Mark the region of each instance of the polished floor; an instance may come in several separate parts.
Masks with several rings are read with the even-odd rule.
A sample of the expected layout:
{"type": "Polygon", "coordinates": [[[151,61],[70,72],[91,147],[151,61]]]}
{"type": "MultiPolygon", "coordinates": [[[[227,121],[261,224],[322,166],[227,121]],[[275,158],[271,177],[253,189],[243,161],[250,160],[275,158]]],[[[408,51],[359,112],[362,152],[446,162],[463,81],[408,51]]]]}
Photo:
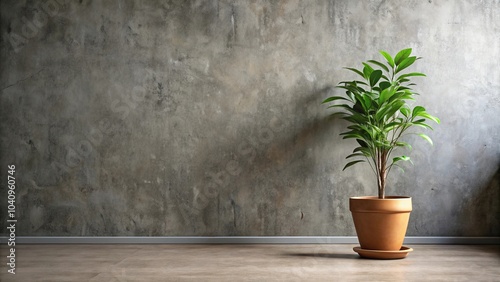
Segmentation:
{"type": "Polygon", "coordinates": [[[412,245],[414,250],[407,258],[398,260],[370,260],[361,258],[351,250],[355,245],[340,245],[319,244],[315,245],[26,245],[16,246],[16,275],[7,273],[6,256],[8,255],[6,246],[1,246],[1,265],[0,281],[52,281],[233,281],[500,281],[500,245],[490,246],[455,245],[412,245]]]}

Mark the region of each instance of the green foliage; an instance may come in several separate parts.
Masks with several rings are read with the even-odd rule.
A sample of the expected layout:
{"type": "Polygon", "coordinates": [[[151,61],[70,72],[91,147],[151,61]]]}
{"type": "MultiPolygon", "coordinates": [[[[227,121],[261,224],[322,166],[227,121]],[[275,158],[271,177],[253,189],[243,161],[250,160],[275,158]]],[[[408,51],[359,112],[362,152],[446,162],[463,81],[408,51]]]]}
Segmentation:
{"type": "Polygon", "coordinates": [[[347,158],[352,160],[345,165],[344,170],[352,165],[363,162],[368,162],[376,175],[378,183],[379,198],[385,198],[385,185],[387,176],[393,166],[399,166],[399,162],[407,161],[411,162],[410,157],[403,155],[391,158],[393,151],[398,148],[405,148],[411,151],[411,145],[399,139],[408,134],[415,134],[421,137],[432,145],[432,140],[426,135],[422,133],[409,133],[408,129],[415,127],[432,129],[427,121],[440,122],[438,118],[429,114],[423,106],[416,106],[412,108],[408,102],[415,100],[413,96],[418,95],[410,88],[416,84],[410,82],[412,77],[425,76],[423,73],[413,72],[403,74],[399,73],[413,64],[420,58],[411,55],[412,49],[408,48],[400,51],[393,57],[385,51],[380,51],[386,62],[371,60],[362,63],[363,69],[345,68],[360,76],[363,80],[341,81],[337,87],[345,90],[345,96],[333,96],[326,99],[322,103],[334,103],[327,108],[336,108],[340,110],[334,112],[350,123],[345,132],[341,133],[344,139],[355,139],[359,145],[347,158]]]}

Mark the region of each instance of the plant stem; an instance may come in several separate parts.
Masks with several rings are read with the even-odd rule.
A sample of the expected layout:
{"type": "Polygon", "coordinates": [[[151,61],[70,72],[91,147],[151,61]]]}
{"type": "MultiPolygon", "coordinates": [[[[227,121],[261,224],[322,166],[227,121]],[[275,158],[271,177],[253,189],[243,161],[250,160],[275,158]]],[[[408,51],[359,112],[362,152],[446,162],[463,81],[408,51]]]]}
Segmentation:
{"type": "Polygon", "coordinates": [[[382,150],[377,150],[377,173],[378,195],[379,199],[384,199],[385,197],[385,191],[387,172],[387,160],[389,152],[388,150],[380,149],[382,150]]]}
{"type": "Polygon", "coordinates": [[[383,186],[381,174],[381,156],[379,151],[377,154],[378,161],[377,159],[378,166],[377,164],[377,177],[378,191],[378,195],[379,199],[381,199],[383,198],[382,187],[383,186]]]}

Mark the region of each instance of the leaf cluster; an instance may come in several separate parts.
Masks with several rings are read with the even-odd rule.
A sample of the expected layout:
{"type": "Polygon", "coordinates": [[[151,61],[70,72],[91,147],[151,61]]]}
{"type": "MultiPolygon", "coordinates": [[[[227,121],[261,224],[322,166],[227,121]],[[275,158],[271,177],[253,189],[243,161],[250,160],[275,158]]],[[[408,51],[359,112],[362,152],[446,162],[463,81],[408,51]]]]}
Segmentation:
{"type": "MultiPolygon", "coordinates": [[[[355,139],[359,146],[355,148],[351,154],[346,158],[352,160],[346,164],[344,169],[361,162],[368,162],[377,176],[385,183],[385,178],[393,166],[398,166],[398,162],[405,161],[411,161],[408,156],[402,155],[389,159],[395,149],[401,147],[411,149],[411,145],[400,140],[412,127],[418,127],[432,129],[428,121],[440,123],[438,118],[429,114],[423,106],[410,107],[409,101],[413,101],[418,94],[411,88],[416,85],[410,81],[412,77],[425,77],[424,73],[416,72],[401,73],[421,58],[411,55],[413,49],[409,48],[400,51],[393,57],[385,51],[379,51],[386,61],[369,60],[362,63],[363,67],[359,69],[346,67],[346,69],[358,75],[359,79],[350,81],[341,81],[337,87],[345,91],[345,95],[336,95],[328,98],[321,102],[331,104],[328,108],[339,109],[334,114],[349,122],[348,130],[340,134],[346,139],[355,139]]],[[[424,133],[411,133],[417,134],[432,145],[432,139],[424,133]]]]}

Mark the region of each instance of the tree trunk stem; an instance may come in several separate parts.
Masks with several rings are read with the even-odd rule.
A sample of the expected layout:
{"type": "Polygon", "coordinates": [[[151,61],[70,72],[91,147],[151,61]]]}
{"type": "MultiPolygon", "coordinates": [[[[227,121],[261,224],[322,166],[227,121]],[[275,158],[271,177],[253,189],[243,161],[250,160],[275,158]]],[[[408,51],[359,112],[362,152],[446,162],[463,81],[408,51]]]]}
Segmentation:
{"type": "Polygon", "coordinates": [[[378,198],[380,199],[384,199],[385,197],[385,191],[386,171],[386,166],[387,152],[383,151],[379,153],[378,154],[378,163],[377,168],[378,176],[378,198]]]}

